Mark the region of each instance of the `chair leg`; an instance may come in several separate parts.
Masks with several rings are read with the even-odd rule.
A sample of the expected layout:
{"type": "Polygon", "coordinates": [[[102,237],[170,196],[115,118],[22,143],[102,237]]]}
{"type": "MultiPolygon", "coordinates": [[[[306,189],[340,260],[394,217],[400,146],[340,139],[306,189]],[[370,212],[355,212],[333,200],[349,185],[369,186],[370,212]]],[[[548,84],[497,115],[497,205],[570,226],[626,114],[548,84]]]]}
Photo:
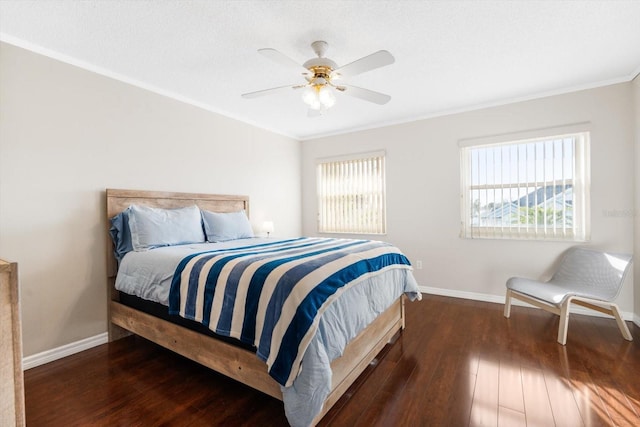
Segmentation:
{"type": "Polygon", "coordinates": [[[511,303],[511,290],[508,289],[506,293],[505,302],[504,313],[504,317],[508,318],[510,317],[511,303]]]}
{"type": "Polygon", "coordinates": [[[626,323],[622,317],[618,307],[616,304],[611,304],[611,311],[624,338],[629,341],[633,341],[633,338],[630,332],[626,323]]]}
{"type": "Polygon", "coordinates": [[[568,325],[570,298],[568,298],[561,306],[560,315],[559,328],[557,341],[562,345],[566,345],[568,325]]]}

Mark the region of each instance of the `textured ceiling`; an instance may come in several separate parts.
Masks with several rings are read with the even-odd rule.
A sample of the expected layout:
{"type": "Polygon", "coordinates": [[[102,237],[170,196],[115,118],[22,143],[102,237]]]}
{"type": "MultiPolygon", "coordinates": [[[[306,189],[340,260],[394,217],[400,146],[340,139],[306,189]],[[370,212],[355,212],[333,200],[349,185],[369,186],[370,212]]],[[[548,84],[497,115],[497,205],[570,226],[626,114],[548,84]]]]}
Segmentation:
{"type": "Polygon", "coordinates": [[[631,80],[640,70],[640,1],[301,1],[142,1],[32,1],[0,1],[0,39],[199,106],[230,117],[301,140],[428,117],[585,88],[631,80]],[[258,48],[273,47],[300,63],[315,56],[309,45],[316,39],[329,42],[327,57],[342,65],[381,49],[389,50],[397,61],[392,65],[350,78],[347,83],[392,95],[390,103],[380,106],[340,94],[334,107],[320,117],[310,118],[297,90],[254,99],[241,99],[242,93],[302,82],[300,75],[256,53],[258,48]]]}

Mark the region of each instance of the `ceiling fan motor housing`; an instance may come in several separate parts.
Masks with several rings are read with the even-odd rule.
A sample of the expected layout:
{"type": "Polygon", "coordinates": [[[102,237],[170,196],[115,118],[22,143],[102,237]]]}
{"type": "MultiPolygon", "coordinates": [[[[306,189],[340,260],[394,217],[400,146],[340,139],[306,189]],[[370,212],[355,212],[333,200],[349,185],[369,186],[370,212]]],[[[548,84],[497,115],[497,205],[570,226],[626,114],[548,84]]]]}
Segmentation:
{"type": "Polygon", "coordinates": [[[308,69],[313,72],[315,72],[315,69],[324,69],[330,72],[338,68],[336,63],[330,59],[326,58],[313,58],[303,63],[303,67],[308,69]]]}
{"type": "Polygon", "coordinates": [[[316,84],[322,85],[327,84],[330,82],[332,71],[338,68],[338,66],[333,60],[323,57],[329,47],[326,41],[315,41],[310,45],[318,57],[307,60],[303,65],[303,67],[309,70],[313,75],[307,77],[307,80],[316,84]]]}

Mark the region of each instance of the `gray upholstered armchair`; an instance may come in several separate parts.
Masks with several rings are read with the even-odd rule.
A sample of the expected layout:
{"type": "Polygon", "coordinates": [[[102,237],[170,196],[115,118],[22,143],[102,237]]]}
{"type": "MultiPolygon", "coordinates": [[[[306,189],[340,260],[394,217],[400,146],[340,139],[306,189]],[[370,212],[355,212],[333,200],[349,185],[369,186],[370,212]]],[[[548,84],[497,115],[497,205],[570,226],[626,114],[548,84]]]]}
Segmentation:
{"type": "Polygon", "coordinates": [[[557,341],[562,345],[566,345],[569,311],[569,305],[573,303],[610,315],[614,317],[623,336],[627,340],[632,341],[632,336],[625,322],[622,318],[618,306],[613,302],[619,293],[632,260],[632,255],[610,253],[579,247],[573,247],[566,252],[558,269],[550,280],[546,282],[517,277],[510,278],[506,284],[507,289],[504,312],[505,317],[510,318],[511,302],[513,297],[560,316],[558,335],[557,341]]]}

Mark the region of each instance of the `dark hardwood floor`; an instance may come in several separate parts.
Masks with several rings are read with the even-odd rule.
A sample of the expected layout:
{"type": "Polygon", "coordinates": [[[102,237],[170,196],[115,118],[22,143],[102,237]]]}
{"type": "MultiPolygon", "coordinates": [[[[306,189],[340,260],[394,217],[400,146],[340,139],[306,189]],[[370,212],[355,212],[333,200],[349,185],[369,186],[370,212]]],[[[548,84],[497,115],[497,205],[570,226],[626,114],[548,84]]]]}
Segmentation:
{"type": "MultiPolygon", "coordinates": [[[[602,426],[640,426],[640,328],[630,323],[634,341],[629,343],[621,337],[614,320],[576,315],[571,315],[567,346],[556,344],[558,317],[539,310],[514,306],[510,320],[503,318],[503,305],[426,295],[422,302],[407,303],[407,328],[394,344],[388,346],[320,423],[325,426],[602,426]]],[[[26,416],[28,426],[278,426],[287,425],[281,402],[224,377],[140,338],[129,337],[29,370],[25,372],[26,416]]]]}

